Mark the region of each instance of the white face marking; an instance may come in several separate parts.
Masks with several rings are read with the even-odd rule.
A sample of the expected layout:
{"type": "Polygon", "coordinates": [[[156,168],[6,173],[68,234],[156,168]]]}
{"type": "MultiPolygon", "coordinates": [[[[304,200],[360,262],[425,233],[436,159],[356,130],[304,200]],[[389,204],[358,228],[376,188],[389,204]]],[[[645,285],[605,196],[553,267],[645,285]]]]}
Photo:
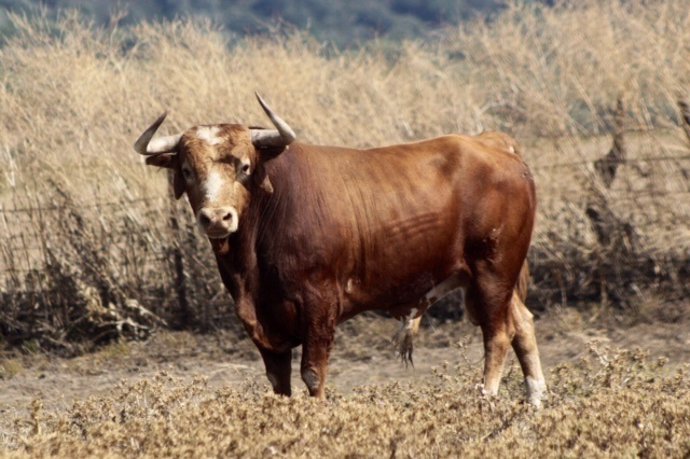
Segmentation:
{"type": "Polygon", "coordinates": [[[233,206],[223,205],[222,201],[224,188],[228,186],[227,181],[221,171],[217,170],[211,170],[206,179],[200,185],[201,192],[204,194],[204,200],[203,207],[198,208],[196,216],[201,229],[206,231],[209,237],[225,237],[229,234],[234,232],[238,229],[239,219],[239,214],[237,209],[233,206]],[[224,230],[228,234],[223,234],[224,230]]]}
{"type": "Polygon", "coordinates": [[[211,171],[207,179],[202,186],[209,204],[214,203],[218,200],[220,196],[220,192],[224,184],[224,181],[222,176],[219,172],[215,171],[211,171]]]}
{"type": "Polygon", "coordinates": [[[215,145],[219,144],[223,142],[222,138],[218,136],[220,128],[216,126],[201,126],[197,128],[196,133],[197,138],[211,145],[215,145]]]}

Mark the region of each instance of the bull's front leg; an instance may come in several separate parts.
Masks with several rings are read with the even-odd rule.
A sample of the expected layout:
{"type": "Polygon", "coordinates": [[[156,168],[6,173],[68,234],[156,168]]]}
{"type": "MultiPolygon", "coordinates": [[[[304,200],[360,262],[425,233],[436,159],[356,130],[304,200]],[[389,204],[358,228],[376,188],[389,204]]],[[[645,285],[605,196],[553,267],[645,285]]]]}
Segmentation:
{"type": "Polygon", "coordinates": [[[303,353],[301,367],[301,376],[308,389],[310,395],[322,399],[325,397],[325,384],[327,373],[328,362],[332,341],[328,342],[324,341],[308,340],[303,344],[303,353]]]}
{"type": "Polygon", "coordinates": [[[336,318],[330,302],[318,301],[305,306],[304,338],[302,347],[301,376],[308,389],[310,395],[322,399],[325,395],[325,384],[327,373],[328,361],[334,340],[336,324],[336,318]]]}
{"type": "Polygon", "coordinates": [[[290,349],[284,352],[275,352],[258,347],[265,365],[266,375],[273,389],[276,394],[290,396],[291,394],[291,372],[292,350],[290,349]]]}

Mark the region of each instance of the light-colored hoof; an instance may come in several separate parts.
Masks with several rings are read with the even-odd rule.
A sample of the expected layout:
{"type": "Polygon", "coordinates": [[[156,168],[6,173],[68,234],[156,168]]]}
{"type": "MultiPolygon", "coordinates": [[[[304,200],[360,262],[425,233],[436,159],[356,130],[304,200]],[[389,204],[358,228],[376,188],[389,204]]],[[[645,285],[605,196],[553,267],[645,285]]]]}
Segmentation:
{"type": "Polygon", "coordinates": [[[498,393],[498,389],[493,390],[489,389],[488,390],[482,382],[474,387],[480,392],[481,396],[488,399],[488,398],[492,398],[496,397],[498,393]]]}
{"type": "Polygon", "coordinates": [[[532,406],[537,409],[541,409],[542,407],[542,399],[539,397],[529,397],[528,399],[528,403],[532,406]]]}
{"type": "Polygon", "coordinates": [[[528,377],[524,379],[527,393],[527,402],[536,408],[540,408],[542,406],[542,402],[547,396],[547,389],[544,379],[538,380],[528,377]]]}

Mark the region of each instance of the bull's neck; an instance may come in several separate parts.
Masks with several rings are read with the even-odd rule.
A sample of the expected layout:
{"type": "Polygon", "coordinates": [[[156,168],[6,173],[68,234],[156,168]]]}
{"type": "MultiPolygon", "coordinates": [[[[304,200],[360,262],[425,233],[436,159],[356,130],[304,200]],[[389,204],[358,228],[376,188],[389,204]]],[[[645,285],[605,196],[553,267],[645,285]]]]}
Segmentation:
{"type": "Polygon", "coordinates": [[[251,204],[240,220],[237,232],[221,243],[212,241],[223,281],[230,292],[234,300],[236,312],[252,340],[261,348],[278,352],[283,351],[289,346],[289,342],[280,335],[265,329],[268,325],[261,311],[262,305],[260,296],[262,291],[260,270],[257,251],[257,239],[261,223],[257,218],[263,214],[259,208],[253,208],[251,204]]]}
{"type": "MultiPolygon", "coordinates": [[[[241,219],[238,226],[238,231],[220,243],[212,241],[217,258],[223,269],[229,273],[233,279],[233,284],[240,282],[246,283],[252,280],[256,273],[257,267],[255,245],[257,229],[255,225],[251,225],[241,219]]],[[[235,301],[239,300],[239,296],[243,295],[243,287],[233,285],[232,287],[226,283],[235,301]]]]}
{"type": "Polygon", "coordinates": [[[249,205],[240,218],[237,231],[224,240],[211,240],[211,244],[215,253],[224,283],[230,292],[235,302],[245,299],[249,299],[254,302],[258,302],[258,292],[260,292],[260,277],[257,249],[257,242],[263,225],[259,219],[266,215],[265,209],[271,197],[262,193],[253,197],[249,205]],[[252,298],[248,298],[251,294],[252,298]]]}

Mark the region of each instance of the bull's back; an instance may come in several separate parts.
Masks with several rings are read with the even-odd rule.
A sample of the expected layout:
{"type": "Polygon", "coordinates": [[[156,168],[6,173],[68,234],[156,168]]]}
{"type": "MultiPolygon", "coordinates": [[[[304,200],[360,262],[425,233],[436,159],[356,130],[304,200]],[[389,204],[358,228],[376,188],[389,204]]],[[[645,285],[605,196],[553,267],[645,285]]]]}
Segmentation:
{"type": "Polygon", "coordinates": [[[462,263],[466,235],[463,226],[469,212],[468,189],[479,196],[482,192],[483,180],[477,173],[477,161],[490,168],[494,158],[480,158],[484,155],[496,155],[495,148],[487,149],[471,137],[449,136],[429,141],[369,150],[359,150],[301,145],[292,146],[270,174],[276,189],[276,199],[285,200],[274,226],[281,228],[272,248],[274,261],[288,271],[287,277],[302,275],[298,272],[327,272],[340,286],[346,298],[360,305],[370,304],[382,307],[414,301],[449,275],[462,263]]]}

